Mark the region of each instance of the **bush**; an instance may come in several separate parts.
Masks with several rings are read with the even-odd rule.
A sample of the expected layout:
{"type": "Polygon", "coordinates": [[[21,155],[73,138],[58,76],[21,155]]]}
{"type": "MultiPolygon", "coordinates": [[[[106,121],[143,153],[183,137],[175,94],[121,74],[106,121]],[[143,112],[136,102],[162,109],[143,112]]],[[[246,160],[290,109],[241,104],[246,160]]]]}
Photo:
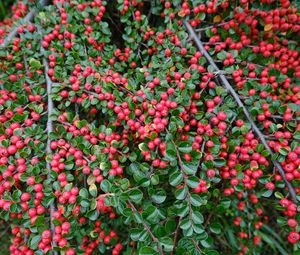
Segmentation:
{"type": "Polygon", "coordinates": [[[106,1],[60,0],[35,2],[25,0],[16,2],[12,16],[1,23],[0,32],[0,86],[0,131],[1,173],[0,198],[1,218],[11,225],[11,237],[10,254],[38,255],[43,254],[81,255],[98,254],[191,254],[299,254],[299,202],[300,158],[299,91],[300,63],[299,52],[300,16],[296,3],[285,0],[239,1],[222,0],[218,1],[154,1],[130,0],[106,1]]]}

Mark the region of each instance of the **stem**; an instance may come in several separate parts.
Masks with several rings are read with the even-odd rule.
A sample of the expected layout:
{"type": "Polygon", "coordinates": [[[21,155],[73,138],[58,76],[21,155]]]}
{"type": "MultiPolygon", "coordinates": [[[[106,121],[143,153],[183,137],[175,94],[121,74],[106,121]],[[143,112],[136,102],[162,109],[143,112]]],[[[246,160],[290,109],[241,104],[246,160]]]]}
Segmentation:
{"type": "Polygon", "coordinates": [[[115,196],[115,194],[113,193],[104,193],[106,194],[101,194],[95,199],[98,200],[102,198],[104,198],[110,196],[115,196]]]}
{"type": "MultiPolygon", "coordinates": [[[[239,96],[222,73],[219,73],[219,77],[221,80],[227,91],[229,91],[237,103],[239,107],[241,107],[243,111],[245,116],[250,123],[253,128],[254,131],[267,151],[270,153],[271,157],[273,157],[274,153],[268,145],[266,141],[264,136],[258,128],[254,121],[252,120],[248,111],[241,100],[240,100],[239,96]]],[[[194,42],[195,42],[197,47],[200,51],[205,57],[208,61],[210,65],[214,68],[216,72],[220,72],[220,69],[218,67],[212,58],[209,54],[205,49],[200,39],[196,36],[195,32],[189,23],[185,21],[183,21],[184,26],[185,26],[194,42]]],[[[271,159],[272,163],[275,165],[284,181],[289,191],[291,197],[296,205],[297,201],[296,193],[293,187],[286,177],[283,169],[279,162],[271,159]]]]}
{"type": "Polygon", "coordinates": [[[218,204],[221,197],[220,198],[220,194],[219,194],[216,201],[215,200],[215,205],[214,207],[210,212],[204,224],[204,229],[206,229],[208,225],[209,224],[212,217],[215,212],[216,209],[218,204]]]}
{"type": "MultiPolygon", "coordinates": [[[[158,242],[158,238],[154,236],[154,235],[148,225],[142,220],[142,223],[145,229],[149,234],[151,237],[153,241],[153,242],[157,243],[157,245],[158,251],[160,255],[164,255],[164,254],[161,247],[158,242]]],[[[132,209],[133,212],[136,213],[138,212],[134,205],[129,200],[128,203],[132,209]]]]}
{"type": "MultiPolygon", "coordinates": [[[[52,113],[53,115],[54,106],[53,101],[51,97],[52,91],[52,81],[49,76],[48,73],[49,67],[46,59],[44,55],[45,51],[43,47],[41,47],[41,52],[43,59],[44,73],[46,81],[47,89],[47,98],[48,111],[47,109],[48,114],[47,127],[47,134],[48,140],[47,138],[46,155],[51,157],[52,153],[52,152],[50,144],[51,144],[51,140],[50,136],[53,131],[53,122],[51,118],[52,113]]],[[[55,206],[54,204],[50,204],[50,230],[51,228],[52,240],[54,236],[54,229],[55,227],[52,220],[52,216],[55,210],[55,206]]],[[[47,175],[47,179],[50,180],[51,178],[50,171],[51,173],[51,168],[49,160],[46,160],[46,167],[48,172],[47,175]]],[[[58,255],[58,251],[53,251],[53,255],[58,255]]]]}
{"type": "MultiPolygon", "coordinates": [[[[269,118],[278,119],[284,119],[284,117],[279,115],[273,115],[269,118]]],[[[300,121],[300,118],[292,118],[291,121],[300,121]]]]}
{"type": "MultiPolygon", "coordinates": [[[[174,141],[172,139],[172,143],[174,144],[175,149],[179,164],[179,167],[184,179],[184,189],[187,190],[187,199],[189,210],[189,217],[192,222],[192,208],[189,189],[187,184],[187,180],[186,175],[183,170],[183,163],[180,154],[176,145],[174,141]]],[[[167,133],[170,134],[168,130],[166,128],[167,133]]]]}
{"type": "Polygon", "coordinates": [[[191,239],[193,243],[197,250],[201,253],[203,253],[203,252],[195,240],[194,242],[194,239],[191,239]]]}
{"type": "Polygon", "coordinates": [[[180,228],[181,217],[180,219],[179,217],[177,225],[175,232],[174,239],[173,244],[174,242],[173,252],[172,250],[171,255],[175,254],[177,241],[180,228]]]}

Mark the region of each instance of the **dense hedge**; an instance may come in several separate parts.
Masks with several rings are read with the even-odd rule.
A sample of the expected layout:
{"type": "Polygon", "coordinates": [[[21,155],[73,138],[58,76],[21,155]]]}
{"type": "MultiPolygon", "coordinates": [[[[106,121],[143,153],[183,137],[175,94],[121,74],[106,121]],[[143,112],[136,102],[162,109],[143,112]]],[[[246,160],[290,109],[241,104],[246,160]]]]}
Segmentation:
{"type": "Polygon", "coordinates": [[[299,120],[300,86],[300,59],[299,54],[300,16],[296,1],[200,0],[187,1],[141,0],[94,1],[72,0],[36,1],[20,0],[12,7],[12,14],[0,24],[0,157],[0,217],[11,225],[11,237],[10,254],[38,255],[45,254],[63,255],[118,254],[183,254],[187,255],[204,254],[300,254],[299,232],[300,130],[299,120]]]}

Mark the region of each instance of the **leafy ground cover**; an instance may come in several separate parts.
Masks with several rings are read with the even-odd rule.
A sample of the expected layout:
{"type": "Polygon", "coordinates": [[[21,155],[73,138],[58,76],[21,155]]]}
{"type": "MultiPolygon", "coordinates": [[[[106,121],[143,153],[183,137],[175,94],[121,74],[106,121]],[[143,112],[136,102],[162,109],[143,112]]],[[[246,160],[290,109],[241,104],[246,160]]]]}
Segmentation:
{"type": "Polygon", "coordinates": [[[300,16],[296,1],[279,0],[241,1],[222,0],[210,1],[152,0],[85,1],[79,0],[29,1],[23,0],[14,3],[11,14],[0,23],[0,173],[0,217],[11,225],[9,254],[41,255],[140,254],[208,254],[299,254],[299,226],[300,134],[299,127],[300,66],[299,50],[300,16]]]}

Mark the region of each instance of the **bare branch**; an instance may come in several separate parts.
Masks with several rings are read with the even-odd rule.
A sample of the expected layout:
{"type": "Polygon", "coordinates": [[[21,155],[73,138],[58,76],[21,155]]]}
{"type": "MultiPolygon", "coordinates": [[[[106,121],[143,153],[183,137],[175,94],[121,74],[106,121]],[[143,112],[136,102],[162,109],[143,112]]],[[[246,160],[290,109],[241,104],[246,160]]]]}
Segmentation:
{"type": "MultiPolygon", "coordinates": [[[[189,217],[192,222],[192,212],[191,197],[187,183],[187,177],[184,171],[183,162],[180,154],[177,147],[176,143],[172,140],[171,142],[174,144],[175,152],[176,150],[176,155],[178,159],[179,168],[183,176],[184,180],[184,188],[187,192],[187,201],[189,209],[189,217]]],[[[166,130],[169,135],[170,133],[167,128],[166,130]]]]}
{"type": "Polygon", "coordinates": [[[180,228],[181,218],[179,217],[178,219],[177,226],[175,231],[173,245],[174,245],[173,248],[173,252],[172,250],[171,255],[175,254],[177,242],[178,237],[180,228]]]}
{"type": "Polygon", "coordinates": [[[196,249],[202,254],[204,252],[202,250],[194,239],[191,239],[196,249]]]}
{"type": "MultiPolygon", "coordinates": [[[[242,101],[240,100],[239,96],[222,73],[221,74],[220,72],[219,77],[222,82],[224,86],[230,93],[237,103],[239,107],[241,107],[245,116],[250,123],[256,135],[257,135],[261,142],[264,146],[266,150],[270,153],[271,157],[275,154],[274,153],[269,146],[266,141],[264,136],[259,129],[255,123],[252,119],[247,109],[244,105],[242,101]]],[[[210,65],[214,68],[216,72],[219,72],[220,70],[212,58],[209,54],[205,49],[201,41],[196,35],[195,31],[194,30],[188,22],[184,21],[183,22],[183,23],[189,33],[191,38],[193,39],[196,44],[197,47],[204,56],[208,61],[210,65]]],[[[296,193],[293,187],[286,177],[283,169],[279,162],[275,160],[272,160],[273,164],[275,165],[284,181],[289,191],[291,197],[294,202],[297,203],[296,193]]]]}
{"type": "MultiPolygon", "coordinates": [[[[47,89],[47,104],[48,108],[47,113],[48,113],[47,128],[47,135],[48,139],[47,140],[46,153],[47,157],[52,155],[51,144],[51,140],[50,136],[53,131],[53,122],[51,118],[51,114],[52,115],[54,110],[54,106],[53,101],[51,97],[52,91],[52,85],[53,87],[52,81],[49,76],[48,74],[49,66],[44,54],[45,54],[45,51],[43,47],[41,47],[41,54],[43,58],[44,73],[46,81],[47,89]]],[[[55,206],[53,202],[51,205],[50,203],[50,227],[52,235],[53,238],[54,236],[54,229],[55,227],[52,220],[52,216],[55,210],[55,206]]],[[[46,159],[46,167],[48,172],[47,175],[47,179],[50,180],[51,178],[50,171],[51,173],[51,168],[49,160],[46,159]]],[[[53,251],[53,255],[58,255],[58,251],[53,251]]]]}
{"type": "MultiPolygon", "coordinates": [[[[271,118],[276,119],[280,119],[284,120],[284,117],[279,115],[272,115],[271,118]]],[[[300,121],[300,118],[292,118],[291,121],[300,121]]]]}
{"type": "MultiPolygon", "coordinates": [[[[141,220],[143,225],[145,229],[149,234],[151,237],[153,241],[153,242],[157,243],[157,246],[159,254],[162,255],[164,254],[160,245],[158,242],[158,238],[154,236],[154,235],[148,225],[142,220],[141,220]]],[[[137,210],[133,204],[129,200],[128,203],[129,204],[131,208],[134,213],[137,213],[137,210]]]]}

